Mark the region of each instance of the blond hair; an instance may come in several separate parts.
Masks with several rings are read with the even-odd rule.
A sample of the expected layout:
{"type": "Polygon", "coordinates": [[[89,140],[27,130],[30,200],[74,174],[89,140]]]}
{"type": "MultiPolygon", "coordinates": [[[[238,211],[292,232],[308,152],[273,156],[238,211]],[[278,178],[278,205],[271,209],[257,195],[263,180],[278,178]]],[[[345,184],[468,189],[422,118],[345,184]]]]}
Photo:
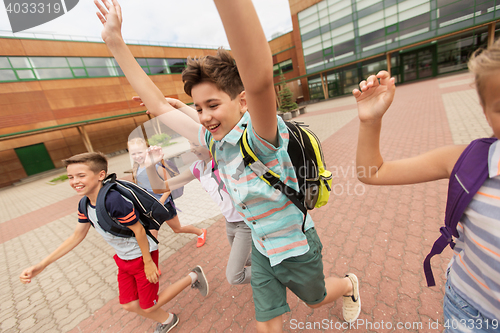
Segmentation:
{"type": "Polygon", "coordinates": [[[143,139],[144,138],[137,137],[130,139],[128,142],[128,146],[133,145],[144,145],[144,146],[148,147],[147,141],[143,139]]]}
{"type": "Polygon", "coordinates": [[[491,45],[486,49],[481,48],[475,51],[472,55],[468,63],[468,67],[471,73],[474,74],[474,83],[480,99],[483,106],[484,106],[484,100],[483,91],[485,82],[484,78],[490,75],[494,72],[500,69],[500,38],[491,45]]]}

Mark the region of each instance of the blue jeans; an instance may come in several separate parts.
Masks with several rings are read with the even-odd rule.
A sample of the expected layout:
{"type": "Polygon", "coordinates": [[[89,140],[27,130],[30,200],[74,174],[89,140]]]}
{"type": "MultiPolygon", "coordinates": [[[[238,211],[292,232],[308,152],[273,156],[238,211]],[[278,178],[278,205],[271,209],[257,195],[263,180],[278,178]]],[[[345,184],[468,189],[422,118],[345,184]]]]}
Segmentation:
{"type": "Polygon", "coordinates": [[[484,317],[476,308],[456,293],[450,282],[450,277],[448,277],[445,288],[445,294],[443,307],[443,311],[445,332],[472,333],[500,332],[500,320],[496,319],[492,320],[484,317]]]}

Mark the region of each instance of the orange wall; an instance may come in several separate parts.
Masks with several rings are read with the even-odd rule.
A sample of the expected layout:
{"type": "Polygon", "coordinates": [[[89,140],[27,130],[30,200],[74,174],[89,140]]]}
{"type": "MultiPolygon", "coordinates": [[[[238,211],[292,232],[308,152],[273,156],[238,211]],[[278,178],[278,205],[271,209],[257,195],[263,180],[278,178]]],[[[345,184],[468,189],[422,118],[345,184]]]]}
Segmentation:
{"type": "MultiPolygon", "coordinates": [[[[0,135],[86,120],[130,113],[146,109],[130,99],[137,94],[124,77],[77,79],[51,80],[0,83],[0,135]]],[[[13,149],[43,142],[56,167],[62,167],[61,160],[86,150],[77,128],[73,128],[14,139],[0,141],[0,187],[9,185],[27,176],[13,149]]],[[[112,57],[104,43],[54,41],[0,38],[0,56],[75,56],[112,57]]],[[[132,130],[149,118],[145,115],[84,126],[93,145],[94,150],[109,153],[125,149],[128,136],[132,130]]],[[[135,57],[176,58],[197,57],[217,52],[213,50],[130,45],[131,50],[135,57]]],[[[191,98],[184,93],[180,74],[149,76],[164,94],[181,100],[188,103],[192,102],[191,98]]]]}

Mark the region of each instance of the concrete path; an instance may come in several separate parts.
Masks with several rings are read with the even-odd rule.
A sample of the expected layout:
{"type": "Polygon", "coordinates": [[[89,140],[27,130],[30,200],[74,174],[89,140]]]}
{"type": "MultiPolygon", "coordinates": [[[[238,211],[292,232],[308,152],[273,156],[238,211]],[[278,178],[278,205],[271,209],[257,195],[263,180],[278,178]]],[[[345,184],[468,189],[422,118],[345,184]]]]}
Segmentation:
{"type": "MultiPolygon", "coordinates": [[[[335,176],[332,194],[328,205],[311,212],[323,244],[324,271],[326,276],[341,276],[348,272],[356,272],[361,282],[362,311],[357,325],[347,329],[354,332],[441,332],[444,273],[451,254],[449,250],[432,260],[437,286],[432,288],[426,286],[422,268],[423,259],[438,236],[444,213],[447,181],[396,187],[370,187],[357,181],[355,171],[355,154],[358,126],[355,99],[349,96],[308,106],[308,112],[297,119],[308,124],[321,139],[328,168],[335,176]]],[[[69,254],[50,266],[29,285],[22,285],[18,278],[21,271],[46,256],[72,233],[77,219],[76,209],[78,198],[66,182],[55,185],[47,185],[53,176],[0,191],[0,308],[0,332],[152,332],[156,324],[121,309],[118,298],[113,250],[91,229],[85,241],[69,254]]],[[[179,314],[180,324],[173,332],[256,332],[251,286],[230,286],[225,279],[225,267],[230,249],[225,234],[224,222],[216,206],[196,181],[185,187],[185,194],[176,201],[181,222],[208,228],[208,242],[201,248],[195,248],[196,238],[186,234],[176,235],[165,225],[160,232],[160,248],[161,286],[182,277],[198,264],[202,265],[210,282],[210,295],[205,299],[188,288],[164,308],[179,314]]],[[[468,73],[398,86],[393,105],[384,119],[381,142],[384,159],[394,159],[412,156],[446,144],[466,143],[477,137],[491,136],[491,131],[485,121],[468,73]]],[[[324,332],[347,331],[341,318],[341,301],[312,311],[289,292],[288,300],[292,311],[283,316],[285,332],[324,332]]],[[[130,168],[129,157],[125,154],[110,158],[110,171],[126,176],[124,171],[130,168]]]]}

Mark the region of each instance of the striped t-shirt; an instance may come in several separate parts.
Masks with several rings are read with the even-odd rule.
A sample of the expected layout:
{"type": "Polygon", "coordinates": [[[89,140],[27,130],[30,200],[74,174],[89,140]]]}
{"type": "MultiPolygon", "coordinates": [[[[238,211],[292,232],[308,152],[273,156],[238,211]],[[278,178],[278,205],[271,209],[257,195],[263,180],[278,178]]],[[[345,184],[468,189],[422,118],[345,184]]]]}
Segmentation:
{"type": "Polygon", "coordinates": [[[490,146],[488,161],[489,176],[472,200],[462,216],[457,228],[459,236],[454,249],[454,255],[450,264],[450,276],[452,285],[458,294],[471,304],[488,319],[500,319],[500,166],[500,144],[497,140],[490,146]]]}
{"type": "MultiPolygon", "coordinates": [[[[257,250],[269,259],[272,267],[286,259],[304,254],[310,249],[302,229],[304,217],[302,213],[284,194],[265,183],[248,167],[244,166],[239,143],[246,125],[247,129],[249,145],[261,161],[270,169],[280,176],[281,181],[298,191],[299,187],[293,166],[287,151],[289,139],[289,133],[285,123],[278,116],[278,146],[275,147],[257,135],[253,129],[250,117],[247,111],[238,123],[222,140],[214,142],[217,162],[221,179],[223,180],[236,208],[252,232],[252,239],[257,250]]],[[[200,126],[199,138],[200,144],[208,148],[212,137],[209,131],[200,126]]],[[[314,226],[312,219],[308,213],[305,227],[305,231],[314,226]]]]}

